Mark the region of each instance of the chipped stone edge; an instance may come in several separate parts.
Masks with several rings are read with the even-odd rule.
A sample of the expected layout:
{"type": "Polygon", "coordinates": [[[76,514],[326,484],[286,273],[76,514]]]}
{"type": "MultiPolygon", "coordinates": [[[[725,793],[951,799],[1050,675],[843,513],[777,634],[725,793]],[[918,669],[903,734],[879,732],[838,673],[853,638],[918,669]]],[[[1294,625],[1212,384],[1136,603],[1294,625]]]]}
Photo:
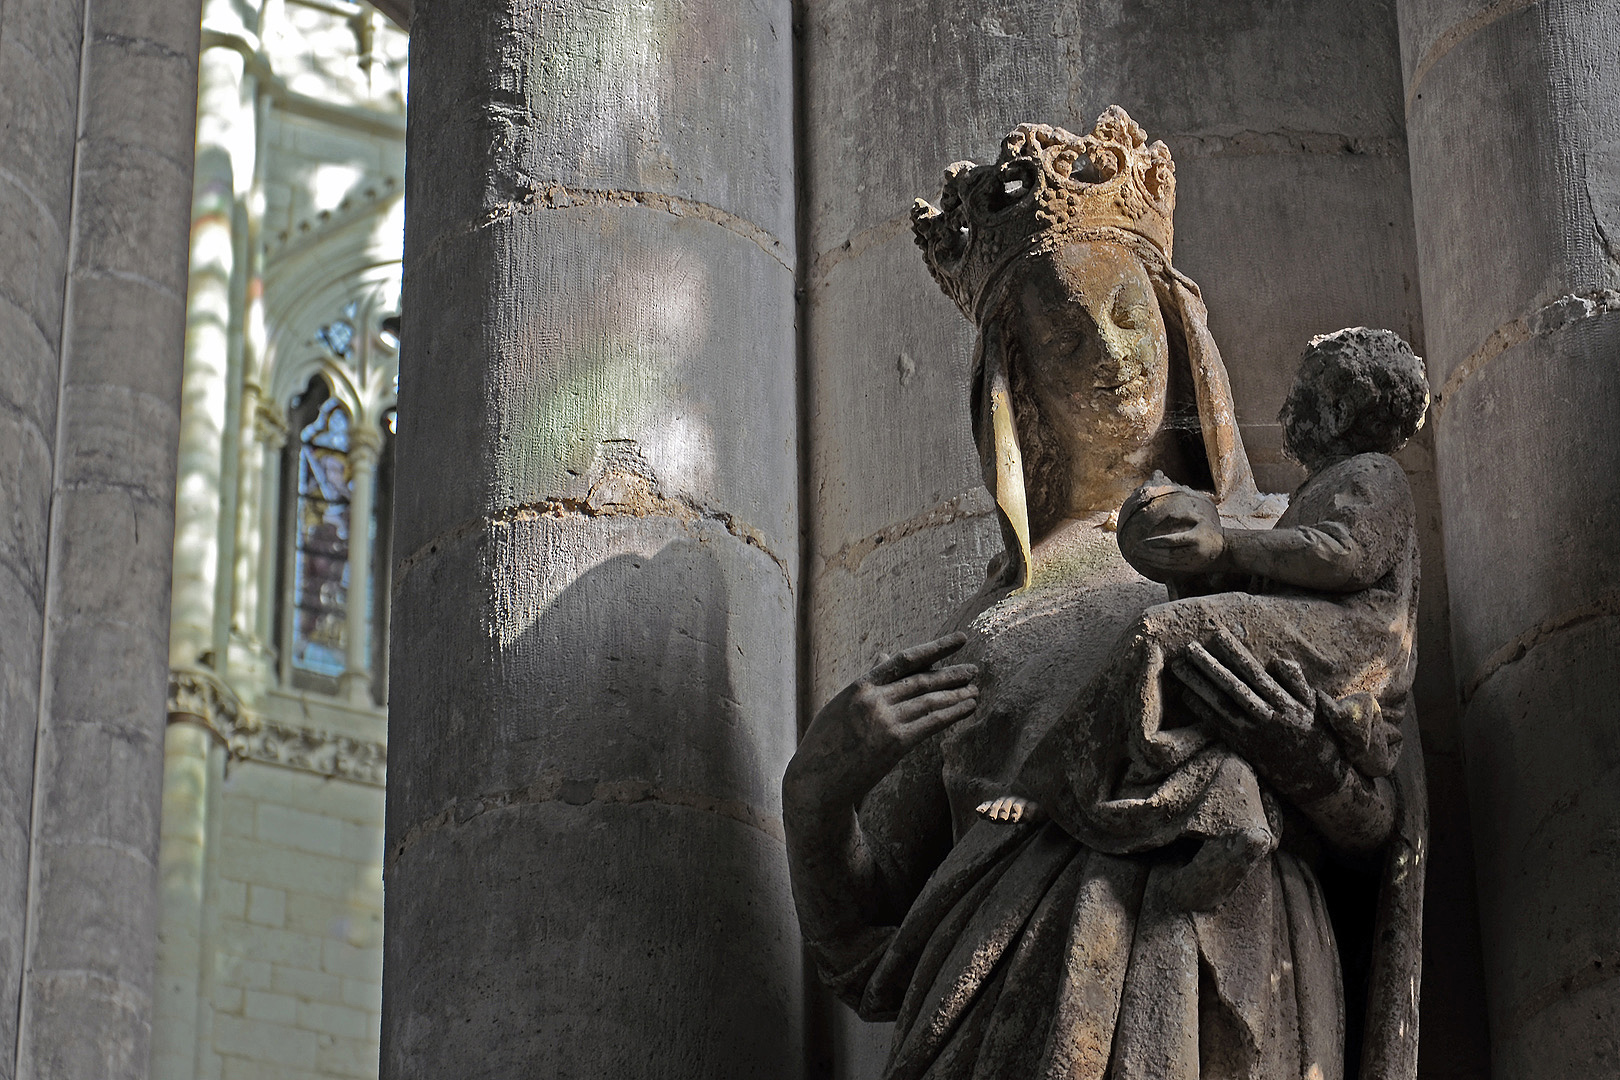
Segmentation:
{"type": "Polygon", "coordinates": [[[402,590],[406,579],[418,563],[438,551],[439,547],[456,544],[487,527],[498,527],[547,518],[557,520],[572,518],[593,519],[664,517],[688,526],[700,520],[719,524],[731,535],[768,556],[781,571],[790,593],[796,593],[794,576],[783,558],[770,547],[761,531],[729,512],[704,506],[685,498],[672,498],[650,491],[639,493],[635,500],[622,502],[601,502],[594,493],[585,497],[550,497],[514,506],[464,522],[439,534],[394,563],[393,590],[397,596],[402,590]]]}
{"type": "Polygon", "coordinates": [[[1483,368],[1503,353],[1537,336],[1548,336],[1581,321],[1620,311],[1620,290],[1599,289],[1565,295],[1497,328],[1483,344],[1455,367],[1435,396],[1434,407],[1436,418],[1442,413],[1456,393],[1483,368]]]}
{"type": "Polygon", "coordinates": [[[1620,617],[1620,592],[1613,592],[1601,596],[1593,602],[1568,609],[1541,621],[1489,654],[1462,687],[1463,704],[1470,702],[1480,688],[1503,668],[1523,658],[1533,649],[1554,637],[1592,621],[1604,618],[1620,617]]]}
{"type": "Polygon", "coordinates": [[[363,740],[311,728],[281,724],[246,711],[234,693],[214,674],[192,670],[170,670],[167,710],[170,724],[185,718],[197,721],[216,737],[234,760],[259,762],[377,787],[386,786],[386,744],[363,740]]]}

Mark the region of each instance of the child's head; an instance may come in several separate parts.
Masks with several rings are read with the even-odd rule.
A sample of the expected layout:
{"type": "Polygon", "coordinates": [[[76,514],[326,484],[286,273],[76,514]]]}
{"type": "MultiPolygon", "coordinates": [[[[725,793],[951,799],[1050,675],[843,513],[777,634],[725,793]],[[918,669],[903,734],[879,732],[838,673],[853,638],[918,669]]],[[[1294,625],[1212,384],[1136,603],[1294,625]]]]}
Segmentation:
{"type": "Polygon", "coordinates": [[[1287,453],[1312,471],[1337,458],[1368,452],[1393,454],[1422,426],[1430,399],[1424,365],[1408,344],[1392,331],[1356,327],[1313,338],[1304,354],[1296,379],[1279,415],[1287,453]]]}

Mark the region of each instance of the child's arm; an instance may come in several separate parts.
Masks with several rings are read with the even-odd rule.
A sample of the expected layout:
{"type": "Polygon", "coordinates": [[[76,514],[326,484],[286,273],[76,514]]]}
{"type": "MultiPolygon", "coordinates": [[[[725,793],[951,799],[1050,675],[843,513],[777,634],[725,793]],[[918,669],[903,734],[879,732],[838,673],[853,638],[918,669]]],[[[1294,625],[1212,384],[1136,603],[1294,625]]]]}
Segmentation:
{"type": "Polygon", "coordinates": [[[1365,454],[1334,467],[1345,475],[1337,476],[1329,510],[1321,519],[1269,530],[1223,529],[1225,544],[1218,566],[1222,570],[1258,575],[1272,581],[1315,591],[1352,592],[1367,588],[1386,575],[1406,551],[1415,523],[1415,508],[1403,471],[1394,460],[1384,455],[1365,454]]]}

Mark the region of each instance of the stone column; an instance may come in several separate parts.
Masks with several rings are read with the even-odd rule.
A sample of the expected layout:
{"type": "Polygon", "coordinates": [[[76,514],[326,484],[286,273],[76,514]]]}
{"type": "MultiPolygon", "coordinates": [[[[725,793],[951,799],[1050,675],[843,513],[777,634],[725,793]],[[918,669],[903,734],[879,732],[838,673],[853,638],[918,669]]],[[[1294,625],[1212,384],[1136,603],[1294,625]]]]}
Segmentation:
{"type": "MultiPolygon", "coordinates": [[[[171,662],[175,668],[206,666],[223,669],[223,658],[214,655],[206,664],[202,658],[215,652],[215,609],[220,561],[220,538],[226,410],[232,374],[233,284],[238,248],[235,227],[238,186],[245,186],[244,165],[250,173],[254,133],[252,102],[243,102],[246,76],[244,54],[226,43],[236,39],[215,33],[200,58],[190,262],[179,457],[173,595],[174,624],[170,641],[171,662]]],[[[219,0],[208,10],[212,21],[231,25],[232,15],[219,0]]]]}
{"type": "Polygon", "coordinates": [[[1620,10],[1609,0],[1523,1],[1401,0],[1400,17],[1419,257],[1428,342],[1455,650],[1475,832],[1495,1076],[1516,1079],[1613,1075],[1617,1056],[1614,1019],[1620,1005],[1620,634],[1620,564],[1613,551],[1620,514],[1620,364],[1620,22],[1620,10]]]}
{"type": "Polygon", "coordinates": [[[258,560],[255,595],[260,598],[255,611],[254,630],[265,649],[267,667],[273,664],[281,643],[273,642],[275,609],[283,600],[276,592],[278,564],[281,557],[278,531],[281,527],[280,510],[281,472],[284,450],[289,434],[284,411],[273,402],[263,402],[255,420],[260,486],[256,537],[255,541],[266,554],[258,560]]]}
{"type": "MultiPolygon", "coordinates": [[[[165,0],[134,5],[104,0],[36,0],[5,5],[0,33],[0,159],[6,162],[5,193],[37,182],[28,231],[0,238],[10,273],[34,278],[27,300],[52,292],[61,299],[53,320],[8,299],[0,386],[43,425],[31,429],[25,461],[38,461],[47,482],[5,488],[27,539],[46,538],[46,560],[30,564],[29,592],[0,604],[9,628],[15,606],[39,619],[32,643],[9,637],[0,647],[8,668],[4,715],[6,755],[25,755],[32,773],[6,778],[4,876],[27,873],[26,920],[14,920],[16,895],[7,888],[4,960],[7,991],[21,974],[21,995],[6,1004],[0,1074],[22,1078],[145,1077],[149,1062],[155,933],[180,354],[183,331],[199,15],[196,2],[165,0]],[[27,647],[40,658],[34,711],[23,721],[12,658],[27,647]],[[33,343],[47,334],[57,362],[42,367],[33,343]],[[20,792],[29,802],[21,816],[12,801],[20,792]],[[8,362],[18,346],[26,350],[23,365],[8,362]]],[[[8,231],[27,205],[3,195],[8,231]]]]}
{"type": "Polygon", "coordinates": [[[266,410],[258,384],[248,381],[243,386],[239,435],[238,472],[233,579],[232,590],[231,651],[228,667],[234,677],[240,675],[245,684],[258,684],[269,676],[272,652],[260,630],[260,608],[270,600],[260,592],[261,562],[274,563],[274,546],[266,547],[263,534],[265,506],[266,410]]]}
{"type": "Polygon", "coordinates": [[[215,747],[223,745],[224,737],[219,722],[228,699],[214,680],[197,673],[178,673],[171,678],[169,722],[166,729],[162,803],[160,865],[161,883],[151,1070],[154,1080],[192,1080],[196,1075],[200,989],[208,957],[205,952],[204,927],[210,852],[210,807],[218,798],[213,759],[215,747]]]}
{"type": "Polygon", "coordinates": [[[370,626],[373,546],[371,540],[375,477],[381,442],[380,433],[367,421],[357,418],[351,428],[349,457],[350,483],[347,614],[345,692],[353,704],[372,706],[370,626]]]}
{"type": "Polygon", "coordinates": [[[413,19],[404,314],[391,671],[382,1075],[390,1080],[481,1074],[537,1077],[792,1078],[801,1074],[799,951],[780,824],[779,780],[794,744],[798,509],[791,7],[787,1],[663,0],[637,5],[438,0],[418,5],[413,19]]]}

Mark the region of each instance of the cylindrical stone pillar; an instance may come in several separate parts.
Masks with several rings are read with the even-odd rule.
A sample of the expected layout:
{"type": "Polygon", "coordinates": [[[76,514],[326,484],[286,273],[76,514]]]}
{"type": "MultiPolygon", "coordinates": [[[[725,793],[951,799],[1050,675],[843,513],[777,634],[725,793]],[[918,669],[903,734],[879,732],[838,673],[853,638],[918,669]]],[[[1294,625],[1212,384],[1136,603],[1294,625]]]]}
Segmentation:
{"type": "Polygon", "coordinates": [[[278,570],[278,544],[276,531],[280,525],[281,470],[289,432],[284,411],[275,404],[261,399],[254,426],[258,444],[257,450],[260,488],[255,542],[266,555],[258,560],[255,594],[258,598],[253,624],[258,641],[265,644],[267,669],[276,662],[275,643],[275,609],[281,598],[276,593],[278,570]]]}
{"type": "Polygon", "coordinates": [[[220,559],[219,544],[223,450],[231,372],[232,278],[237,252],[234,224],[238,181],[236,157],[253,144],[252,107],[242,102],[246,60],[237,50],[222,45],[205,50],[200,57],[197,133],[178,473],[172,608],[174,619],[170,640],[171,664],[177,668],[196,667],[214,648],[215,603],[220,559]]]}
{"type": "Polygon", "coordinates": [[[1620,9],[1610,0],[1523,2],[1401,0],[1400,13],[1418,250],[1435,406],[1436,439],[1456,657],[1476,842],[1495,1075],[1504,1080],[1613,1076],[1616,1066],[1615,1016],[1620,1007],[1620,752],[1620,563],[1613,551],[1620,514],[1620,363],[1620,62],[1620,9]]]}
{"type": "MultiPolygon", "coordinates": [[[[199,5],[182,0],[138,4],[95,1],[5,6],[0,49],[13,46],[12,34],[48,16],[70,32],[49,42],[41,55],[78,57],[76,109],[63,121],[76,138],[70,173],[69,254],[63,296],[52,490],[48,519],[50,556],[43,580],[42,674],[33,770],[27,925],[20,939],[9,937],[5,959],[23,972],[16,1057],[0,1052],[19,1080],[61,1080],[91,1076],[127,1080],[146,1077],[150,1056],[174,501],[175,453],[186,284],[186,234],[190,213],[199,5]]],[[[21,130],[55,132],[55,123],[37,120],[21,130]]],[[[59,71],[47,77],[53,87],[70,82],[59,71]]],[[[8,79],[0,99],[12,99],[8,79]]]]}
{"type": "Polygon", "coordinates": [[[780,824],[779,779],[793,748],[798,520],[791,7],[788,1],[662,0],[636,5],[429,0],[413,16],[404,319],[395,529],[382,1076],[392,1080],[448,1077],[791,1078],[801,1074],[799,949],[780,824]]]}
{"type": "Polygon", "coordinates": [[[229,670],[245,684],[255,684],[269,679],[273,655],[260,631],[260,608],[271,600],[260,592],[261,563],[275,561],[264,541],[263,530],[266,507],[265,474],[266,423],[263,418],[266,410],[258,384],[247,381],[243,387],[238,436],[238,470],[236,510],[229,670]]]}
{"type": "Polygon", "coordinates": [[[345,692],[354,704],[371,705],[371,643],[370,638],[372,559],[371,531],[376,470],[381,443],[380,433],[358,418],[351,429],[349,458],[350,480],[347,613],[345,692]]]}
{"type": "Polygon", "coordinates": [[[203,966],[203,933],[208,851],[207,843],[211,745],[217,738],[206,717],[172,713],[166,732],[161,825],[160,876],[161,883],[151,1072],[155,1080],[194,1080],[196,1071],[199,989],[203,966]]]}

